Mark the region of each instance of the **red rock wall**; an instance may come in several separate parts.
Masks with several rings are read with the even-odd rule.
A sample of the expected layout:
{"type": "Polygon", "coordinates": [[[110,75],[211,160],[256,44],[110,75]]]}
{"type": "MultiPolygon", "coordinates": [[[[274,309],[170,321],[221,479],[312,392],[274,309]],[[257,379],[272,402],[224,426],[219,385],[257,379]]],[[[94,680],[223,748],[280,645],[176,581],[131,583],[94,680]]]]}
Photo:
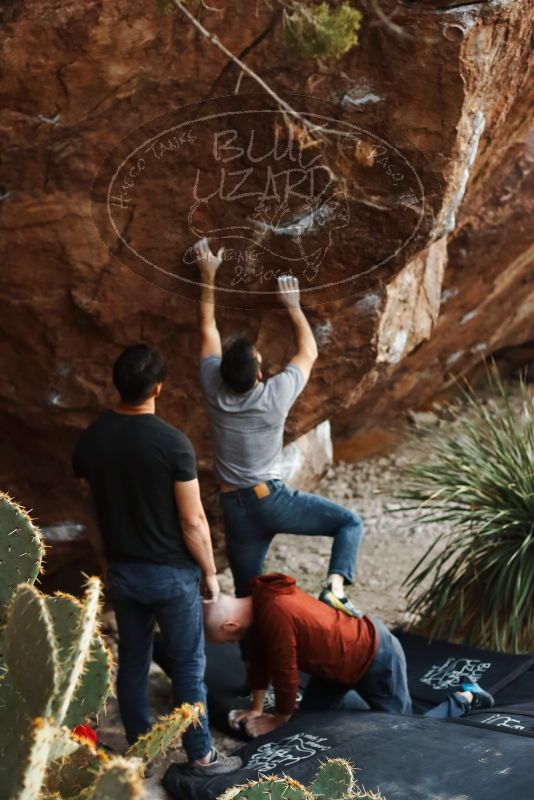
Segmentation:
{"type": "MultiPolygon", "coordinates": [[[[46,522],[80,518],[78,495],[70,475],[69,453],[79,430],[114,399],[109,380],[111,362],[124,345],[145,338],[161,349],[170,363],[169,378],[159,412],[170,421],[185,428],[197,446],[205,488],[210,487],[210,446],[198,388],[194,303],[172,291],[166,293],[123,265],[118,247],[112,253],[100,237],[92,217],[91,184],[104,158],[129,132],[175,107],[234,92],[239,72],[178,15],[160,16],[149,0],[40,0],[11,0],[0,10],[0,127],[3,141],[0,222],[2,234],[2,374],[0,385],[1,484],[46,522]]],[[[281,20],[276,4],[219,1],[220,13],[202,10],[200,19],[282,95],[302,92],[340,107],[343,97],[357,97],[363,121],[411,155],[429,188],[426,221],[408,247],[345,295],[309,308],[322,353],[309,386],[292,415],[288,429],[293,437],[330,417],[340,433],[371,425],[404,408],[417,406],[493,349],[527,340],[533,335],[532,242],[530,234],[528,122],[533,82],[530,55],[532,24],[528,1],[479,3],[453,8],[423,2],[397,3],[395,21],[409,36],[398,36],[365,11],[359,46],[337,63],[292,62],[279,44],[281,20]]],[[[336,279],[349,274],[356,253],[363,262],[405,236],[395,203],[379,221],[364,197],[353,223],[340,231],[323,269],[336,279]]],[[[290,330],[284,315],[259,303],[253,312],[225,307],[219,315],[224,334],[240,327],[256,335],[270,369],[278,369],[291,350],[290,330]]],[[[157,242],[163,258],[176,259],[191,243],[182,224],[185,207],[168,215],[164,207],[148,224],[133,220],[131,238],[149,248],[157,242]]],[[[367,197],[385,197],[385,186],[373,186],[362,154],[348,164],[337,164],[351,185],[364,187],[367,197]]],[[[164,178],[160,188],[176,191],[176,175],[164,178]]],[[[243,79],[240,92],[258,91],[249,78],[243,79]]]]}

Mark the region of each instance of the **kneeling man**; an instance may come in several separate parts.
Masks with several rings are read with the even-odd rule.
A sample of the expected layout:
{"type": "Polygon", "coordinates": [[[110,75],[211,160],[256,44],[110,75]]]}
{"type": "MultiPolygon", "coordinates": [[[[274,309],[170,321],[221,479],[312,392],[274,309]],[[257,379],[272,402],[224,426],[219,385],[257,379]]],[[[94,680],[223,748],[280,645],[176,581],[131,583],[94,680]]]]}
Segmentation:
{"type": "MultiPolygon", "coordinates": [[[[301,710],[315,711],[335,708],[349,689],[355,689],[372,709],[401,714],[412,714],[412,707],[407,683],[406,660],[400,642],[378,618],[369,616],[351,617],[330,607],[297,588],[295,580],[289,576],[273,573],[255,579],[251,584],[252,594],[242,599],[221,595],[216,603],[204,607],[206,639],[217,643],[239,641],[248,633],[250,644],[249,680],[253,695],[251,709],[232,712],[233,723],[242,725],[252,737],[267,733],[289,720],[296,708],[300,669],[311,676],[302,701],[301,710]],[[275,695],[275,714],[267,714],[263,711],[266,691],[272,681],[275,695]]],[[[493,698],[466,675],[466,681],[440,705],[425,715],[437,717],[461,717],[473,707],[493,706],[493,698]]]]}

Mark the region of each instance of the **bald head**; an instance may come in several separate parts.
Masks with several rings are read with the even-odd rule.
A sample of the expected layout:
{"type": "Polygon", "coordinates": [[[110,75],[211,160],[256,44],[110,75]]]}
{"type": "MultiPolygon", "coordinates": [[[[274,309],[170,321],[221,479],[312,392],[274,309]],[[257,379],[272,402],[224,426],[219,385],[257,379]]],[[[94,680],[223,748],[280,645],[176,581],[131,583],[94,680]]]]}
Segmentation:
{"type": "Polygon", "coordinates": [[[221,593],[216,603],[204,603],[203,607],[205,636],[208,641],[213,643],[234,642],[242,639],[252,624],[252,597],[237,598],[221,593]]]}

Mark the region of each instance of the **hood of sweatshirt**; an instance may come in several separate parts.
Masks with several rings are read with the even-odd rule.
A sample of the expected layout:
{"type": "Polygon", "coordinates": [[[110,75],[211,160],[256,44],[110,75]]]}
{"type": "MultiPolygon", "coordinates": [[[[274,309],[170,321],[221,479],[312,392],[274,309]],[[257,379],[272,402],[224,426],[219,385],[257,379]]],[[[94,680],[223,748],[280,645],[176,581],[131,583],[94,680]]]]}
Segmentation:
{"type": "Polygon", "coordinates": [[[264,596],[268,595],[289,594],[296,591],[296,582],[294,578],[280,573],[271,573],[258,577],[251,582],[252,593],[256,596],[260,595],[264,596]]]}

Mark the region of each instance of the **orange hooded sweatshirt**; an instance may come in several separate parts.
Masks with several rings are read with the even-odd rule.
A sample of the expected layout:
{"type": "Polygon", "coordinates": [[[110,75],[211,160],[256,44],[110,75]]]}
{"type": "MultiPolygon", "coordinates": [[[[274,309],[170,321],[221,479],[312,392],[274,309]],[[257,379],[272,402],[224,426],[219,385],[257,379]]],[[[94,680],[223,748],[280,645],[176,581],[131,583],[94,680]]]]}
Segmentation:
{"type": "Polygon", "coordinates": [[[313,676],[328,679],[350,687],[358,683],[369,667],[378,647],[378,635],[372,622],[368,617],[355,618],[335,610],[297,588],[295,579],[282,574],[272,573],[255,579],[251,584],[253,607],[253,623],[251,628],[249,676],[250,689],[266,689],[271,681],[274,687],[277,714],[291,715],[295,709],[299,682],[299,669],[313,676]]]}

